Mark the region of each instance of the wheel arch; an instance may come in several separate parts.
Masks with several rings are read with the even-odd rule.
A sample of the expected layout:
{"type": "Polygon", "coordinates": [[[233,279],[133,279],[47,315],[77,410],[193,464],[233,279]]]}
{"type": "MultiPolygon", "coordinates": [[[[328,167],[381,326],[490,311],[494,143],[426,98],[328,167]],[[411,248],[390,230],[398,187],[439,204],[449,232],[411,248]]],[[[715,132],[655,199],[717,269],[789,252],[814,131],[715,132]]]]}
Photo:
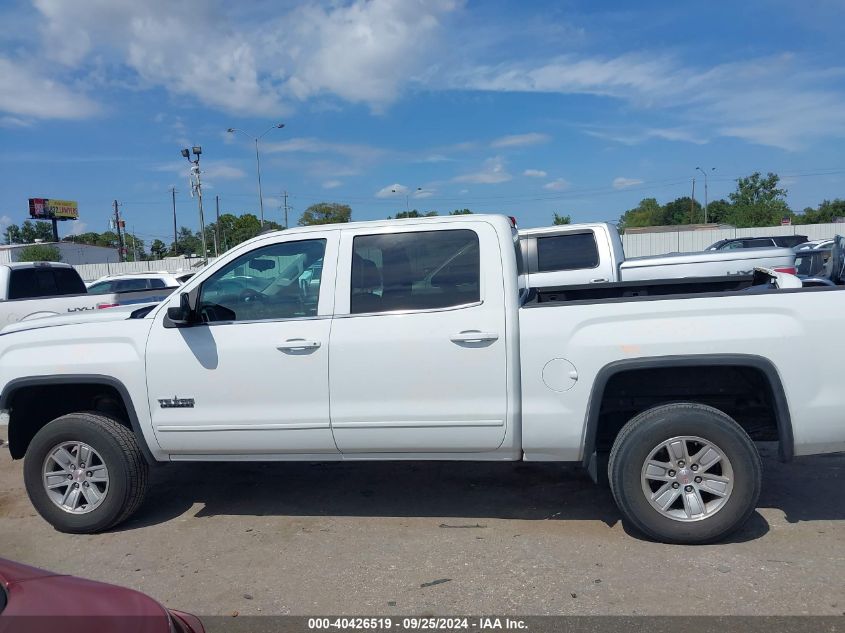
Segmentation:
{"type": "MultiPolygon", "coordinates": [[[[596,480],[600,466],[597,460],[596,448],[600,419],[601,407],[606,390],[611,379],[624,373],[638,370],[706,367],[713,368],[749,368],[759,372],[763,375],[772,395],[772,403],[779,444],[779,453],[782,461],[789,461],[793,458],[794,444],[792,424],[788,403],[781,379],[776,367],[769,359],[758,355],[738,354],[704,354],[625,359],[609,363],[600,369],[593,383],[586,413],[582,461],[596,480]]],[[[666,399],[665,403],[673,402],[666,399]]]]}
{"type": "MultiPolygon", "coordinates": [[[[113,389],[119,397],[126,413],[126,421],[134,434],[145,460],[151,465],[156,461],[144,437],[138,416],[131,397],[127,388],[121,381],[113,377],[99,374],[70,374],[65,375],[31,376],[14,379],[6,384],[0,396],[0,410],[13,409],[15,397],[26,389],[35,387],[64,386],[101,386],[113,389]]],[[[9,446],[11,454],[14,459],[19,459],[23,457],[31,437],[24,441],[25,445],[21,447],[21,441],[16,441],[16,435],[13,431],[14,417],[15,412],[11,411],[9,421],[9,446]]],[[[16,424],[23,424],[19,420],[16,424]]]]}

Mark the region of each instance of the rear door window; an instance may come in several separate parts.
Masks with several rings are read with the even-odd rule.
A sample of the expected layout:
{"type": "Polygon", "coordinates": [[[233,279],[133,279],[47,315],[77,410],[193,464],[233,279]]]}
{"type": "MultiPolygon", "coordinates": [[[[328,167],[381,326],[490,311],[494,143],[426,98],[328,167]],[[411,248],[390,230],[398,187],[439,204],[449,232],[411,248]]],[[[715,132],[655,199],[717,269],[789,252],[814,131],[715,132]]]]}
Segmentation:
{"type": "Polygon", "coordinates": [[[52,268],[52,272],[57,290],[57,294],[63,295],[76,294],[82,294],[86,293],[86,289],[84,283],[79,275],[75,270],[66,268],[52,268]]]}
{"type": "Polygon", "coordinates": [[[474,303],[480,301],[480,256],[478,236],[473,230],[459,229],[356,236],[353,243],[350,313],[355,314],[408,310],[437,309],[474,303]]]}
{"type": "Polygon", "coordinates": [[[21,299],[72,294],[82,294],[86,292],[84,285],[76,272],[70,269],[45,267],[32,267],[12,270],[10,275],[9,290],[9,299],[21,299]]]}
{"type": "Polygon", "coordinates": [[[537,238],[538,272],[547,272],[596,268],[599,264],[599,254],[594,234],[591,231],[587,232],[537,238]]]}

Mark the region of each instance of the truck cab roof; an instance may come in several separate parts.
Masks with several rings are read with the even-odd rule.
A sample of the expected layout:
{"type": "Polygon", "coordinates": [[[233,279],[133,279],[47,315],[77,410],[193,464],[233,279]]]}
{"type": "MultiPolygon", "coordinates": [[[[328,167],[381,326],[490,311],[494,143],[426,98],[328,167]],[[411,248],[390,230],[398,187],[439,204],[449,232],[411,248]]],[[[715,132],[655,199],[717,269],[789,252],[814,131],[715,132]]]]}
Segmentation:
{"type": "Polygon", "coordinates": [[[59,262],[54,262],[39,261],[35,262],[10,262],[4,263],[1,265],[13,270],[20,269],[42,267],[73,268],[70,264],[59,262]]]}

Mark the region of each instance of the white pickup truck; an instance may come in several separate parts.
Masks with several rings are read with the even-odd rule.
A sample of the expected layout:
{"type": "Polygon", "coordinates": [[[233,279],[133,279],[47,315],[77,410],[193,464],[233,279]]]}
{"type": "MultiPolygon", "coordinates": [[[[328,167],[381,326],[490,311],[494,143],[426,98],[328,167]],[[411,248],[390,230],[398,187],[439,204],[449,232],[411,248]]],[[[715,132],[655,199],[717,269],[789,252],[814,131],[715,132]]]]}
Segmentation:
{"type": "Polygon", "coordinates": [[[595,283],[700,277],[715,277],[729,275],[749,275],[757,266],[795,275],[796,253],[790,248],[771,247],[669,254],[625,259],[621,238],[615,226],[609,223],[586,223],[520,230],[520,235],[529,285],[546,287],[595,283]]]}
{"type": "Polygon", "coordinates": [[[121,305],[161,301],[173,292],[174,287],[167,287],[163,281],[158,289],[137,291],[90,294],[77,271],[69,264],[50,262],[20,262],[0,264],[0,327],[20,321],[59,315],[90,311],[121,305]]]}
{"type": "Polygon", "coordinates": [[[841,379],[829,366],[794,363],[794,352],[829,358],[845,302],[838,288],[782,289],[768,275],[766,285],[749,287],[748,278],[685,280],[595,285],[566,293],[525,287],[517,232],[506,217],[474,215],[305,227],[266,234],[243,243],[197,274],[162,304],[141,309],[41,319],[7,326],[0,335],[0,408],[8,411],[10,455],[23,459],[26,488],[37,511],[58,530],[81,533],[105,530],[128,518],[142,503],[151,463],[169,461],[318,460],[459,460],[580,462],[599,480],[605,471],[624,520],[650,537],[677,544],[716,541],[738,527],[753,513],[763,479],[755,440],[779,441],[781,457],[845,450],[841,379]]]}

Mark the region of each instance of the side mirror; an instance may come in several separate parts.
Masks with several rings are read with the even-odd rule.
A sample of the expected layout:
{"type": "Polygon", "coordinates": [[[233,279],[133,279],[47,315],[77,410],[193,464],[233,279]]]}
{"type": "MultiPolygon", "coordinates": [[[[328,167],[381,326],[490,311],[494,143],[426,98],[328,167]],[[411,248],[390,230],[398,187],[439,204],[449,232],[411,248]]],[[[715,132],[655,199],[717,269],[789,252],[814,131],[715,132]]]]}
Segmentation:
{"type": "Polygon", "coordinates": [[[166,318],[164,323],[165,327],[187,327],[198,321],[196,317],[196,311],[193,305],[192,298],[190,295],[195,293],[180,293],[179,306],[173,306],[168,308],[166,318]]]}

